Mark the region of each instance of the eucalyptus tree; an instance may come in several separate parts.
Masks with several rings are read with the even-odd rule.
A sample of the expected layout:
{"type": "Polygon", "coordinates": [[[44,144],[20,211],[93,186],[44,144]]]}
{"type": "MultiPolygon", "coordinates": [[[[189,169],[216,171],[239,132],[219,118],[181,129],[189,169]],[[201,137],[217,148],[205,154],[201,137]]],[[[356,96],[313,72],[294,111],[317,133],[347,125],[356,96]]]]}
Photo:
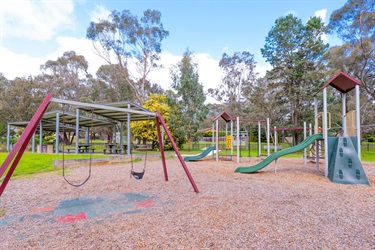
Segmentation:
{"type": "Polygon", "coordinates": [[[156,10],[146,10],[141,18],[134,15],[128,10],[121,11],[123,12],[112,11],[106,20],[101,20],[97,23],[91,22],[87,30],[87,38],[93,41],[93,45],[98,55],[111,65],[116,64],[120,66],[120,71],[121,76],[132,89],[137,101],[141,104],[146,100],[148,95],[146,87],[148,75],[150,71],[161,66],[158,62],[160,61],[160,54],[162,50],[161,42],[170,34],[165,30],[161,21],[161,13],[156,10]]]}
{"type": "Polygon", "coordinates": [[[255,63],[253,54],[249,52],[244,51],[242,52],[237,52],[232,56],[230,56],[225,53],[222,56],[222,58],[219,63],[220,68],[223,70],[224,74],[222,81],[217,88],[209,88],[208,93],[218,101],[226,105],[228,110],[232,116],[241,116],[241,111],[245,103],[246,97],[250,95],[252,87],[255,83],[257,74],[255,71],[255,63]]]}
{"type": "Polygon", "coordinates": [[[41,88],[47,93],[52,93],[55,97],[64,99],[75,100],[82,100],[85,96],[87,92],[87,80],[92,77],[88,72],[88,62],[82,55],[78,55],[73,51],[68,51],[63,53],[63,55],[55,60],[49,60],[40,67],[42,73],[35,78],[39,83],[41,88]]]}
{"type": "Polygon", "coordinates": [[[330,32],[338,35],[345,44],[331,48],[327,54],[328,64],[333,74],[339,71],[343,71],[353,76],[361,81],[363,88],[369,96],[372,101],[375,102],[375,0],[348,0],[345,5],[331,14],[328,27],[330,32]]]}
{"type": "Polygon", "coordinates": [[[15,122],[26,121],[30,120],[45,97],[44,93],[36,81],[31,76],[27,78],[23,77],[19,78],[9,81],[2,87],[2,91],[0,93],[0,114],[2,121],[7,122],[15,122]]]}
{"type": "MultiPolygon", "coordinates": [[[[276,20],[274,25],[266,38],[266,43],[261,52],[266,61],[270,63],[273,68],[266,73],[266,77],[269,82],[268,86],[274,90],[278,101],[278,105],[287,105],[288,113],[284,114],[293,126],[300,126],[300,119],[311,114],[312,95],[322,84],[324,64],[321,59],[329,46],[322,41],[322,35],[326,33],[326,27],[320,18],[316,17],[310,18],[305,25],[296,17],[291,14],[276,20]]],[[[295,142],[298,142],[298,134],[294,133],[295,142]]]]}
{"type": "Polygon", "coordinates": [[[206,99],[202,85],[199,81],[198,66],[193,59],[193,53],[187,49],[184,53],[181,61],[170,68],[173,89],[177,92],[177,101],[175,106],[179,107],[178,113],[173,113],[170,115],[172,122],[174,118],[173,116],[177,116],[177,119],[181,125],[179,128],[176,128],[176,133],[179,131],[184,131],[188,141],[188,150],[190,150],[190,144],[191,140],[197,133],[198,129],[208,113],[208,110],[204,103],[206,99]]]}

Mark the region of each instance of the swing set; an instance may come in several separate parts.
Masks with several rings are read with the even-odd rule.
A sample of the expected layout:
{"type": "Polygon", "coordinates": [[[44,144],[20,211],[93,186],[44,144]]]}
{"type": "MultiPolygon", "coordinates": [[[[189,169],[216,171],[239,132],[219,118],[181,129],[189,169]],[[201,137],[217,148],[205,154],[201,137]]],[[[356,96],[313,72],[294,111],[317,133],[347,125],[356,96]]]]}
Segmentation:
{"type": "MultiPolygon", "coordinates": [[[[54,98],[53,99],[52,94],[48,94],[41,104],[32,118],[28,123],[24,131],[0,167],[0,178],[1,180],[5,172],[6,174],[0,185],[0,197],[5,189],[27,146],[33,135],[40,124],[44,114],[47,109],[50,102],[71,105],[77,107],[77,110],[85,108],[91,110],[91,114],[92,120],[91,127],[93,127],[93,115],[100,115],[108,118],[115,117],[119,120],[122,121],[127,119],[128,125],[129,125],[132,115],[136,121],[137,120],[145,119],[148,117],[154,118],[156,124],[158,139],[164,174],[165,181],[168,181],[168,176],[161,129],[161,125],[163,128],[165,133],[170,141],[175,152],[195,192],[200,193],[187,166],[183,159],[173,138],[162,116],[159,111],[151,112],[143,108],[138,110],[127,108],[121,108],[109,105],[96,104],[65,100],[54,98]]],[[[142,172],[136,172],[132,162],[131,176],[139,180],[143,178],[145,172],[147,159],[147,151],[146,153],[144,167],[142,172]]],[[[91,153],[90,155],[89,174],[83,182],[78,184],[72,183],[66,179],[65,172],[65,165],[63,168],[63,175],[65,180],[71,185],[77,187],[84,185],[89,179],[91,175],[91,153]]],[[[131,155],[131,149],[127,152],[131,155]]],[[[78,132],[78,123],[76,126],[78,132]]]]}

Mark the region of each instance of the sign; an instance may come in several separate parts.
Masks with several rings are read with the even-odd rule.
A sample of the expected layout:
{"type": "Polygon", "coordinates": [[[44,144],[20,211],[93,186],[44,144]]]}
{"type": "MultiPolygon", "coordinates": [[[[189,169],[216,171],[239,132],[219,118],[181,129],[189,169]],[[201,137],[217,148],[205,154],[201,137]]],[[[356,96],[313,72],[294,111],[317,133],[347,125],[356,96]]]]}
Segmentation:
{"type": "Polygon", "coordinates": [[[227,135],[226,138],[226,149],[231,149],[231,148],[232,142],[231,144],[232,140],[232,136],[231,135],[227,135]]]}

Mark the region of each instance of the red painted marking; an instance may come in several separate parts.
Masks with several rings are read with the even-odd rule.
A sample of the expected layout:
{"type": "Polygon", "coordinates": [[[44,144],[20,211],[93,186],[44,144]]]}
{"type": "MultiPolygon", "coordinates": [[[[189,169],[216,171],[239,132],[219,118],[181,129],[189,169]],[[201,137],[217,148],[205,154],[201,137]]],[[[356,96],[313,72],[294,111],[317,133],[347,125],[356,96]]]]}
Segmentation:
{"type": "Polygon", "coordinates": [[[151,199],[147,199],[149,200],[145,200],[140,202],[135,202],[136,206],[146,208],[153,206],[155,204],[154,200],[151,199]]]}
{"type": "Polygon", "coordinates": [[[63,216],[60,217],[55,220],[55,222],[69,223],[82,220],[86,220],[87,218],[85,213],[83,212],[75,214],[70,214],[63,216]]]}
{"type": "Polygon", "coordinates": [[[30,210],[33,212],[46,212],[53,211],[54,209],[54,207],[50,206],[44,206],[46,207],[41,207],[31,208],[30,210]]]}

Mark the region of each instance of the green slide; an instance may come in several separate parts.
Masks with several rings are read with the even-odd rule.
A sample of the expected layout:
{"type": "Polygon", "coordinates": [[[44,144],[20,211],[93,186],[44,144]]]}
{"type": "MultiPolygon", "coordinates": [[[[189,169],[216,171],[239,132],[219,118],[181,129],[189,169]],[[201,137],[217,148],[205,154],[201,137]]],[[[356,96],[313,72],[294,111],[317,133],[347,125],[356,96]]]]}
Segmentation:
{"type": "Polygon", "coordinates": [[[259,163],[253,166],[239,167],[235,170],[235,172],[244,173],[250,173],[255,172],[265,167],[271,163],[272,161],[276,160],[282,156],[296,152],[302,150],[307,147],[311,144],[316,140],[323,139],[323,138],[322,134],[315,134],[310,136],[309,136],[303,141],[299,144],[295,146],[276,152],[270,155],[262,161],[259,163]]]}
{"type": "Polygon", "coordinates": [[[186,156],[184,159],[185,162],[192,161],[200,160],[201,159],[206,156],[212,151],[216,149],[216,146],[212,146],[210,147],[209,147],[201,153],[197,155],[191,156],[186,156]]]}

